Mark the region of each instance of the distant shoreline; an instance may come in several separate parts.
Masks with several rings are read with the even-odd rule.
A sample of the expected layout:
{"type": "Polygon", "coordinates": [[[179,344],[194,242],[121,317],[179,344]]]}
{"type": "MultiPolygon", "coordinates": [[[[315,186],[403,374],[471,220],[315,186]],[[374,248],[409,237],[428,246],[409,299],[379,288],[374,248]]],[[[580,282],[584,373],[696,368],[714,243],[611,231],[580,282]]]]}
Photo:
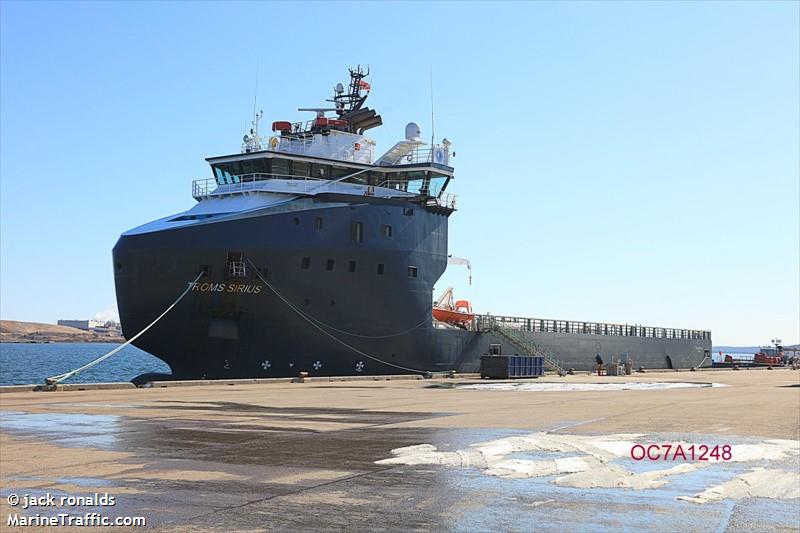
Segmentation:
{"type": "Polygon", "coordinates": [[[0,338],[0,344],[50,344],[73,343],[102,343],[121,344],[127,341],[125,338],[119,337],[114,337],[88,336],[85,338],[79,338],[75,339],[71,338],[67,339],[58,338],[54,339],[36,339],[24,338],[20,339],[8,338],[0,338]]]}
{"type": "Polygon", "coordinates": [[[0,343],[29,344],[74,343],[124,343],[125,339],[120,336],[94,333],[72,327],[40,323],[5,320],[0,320],[0,343]]]}

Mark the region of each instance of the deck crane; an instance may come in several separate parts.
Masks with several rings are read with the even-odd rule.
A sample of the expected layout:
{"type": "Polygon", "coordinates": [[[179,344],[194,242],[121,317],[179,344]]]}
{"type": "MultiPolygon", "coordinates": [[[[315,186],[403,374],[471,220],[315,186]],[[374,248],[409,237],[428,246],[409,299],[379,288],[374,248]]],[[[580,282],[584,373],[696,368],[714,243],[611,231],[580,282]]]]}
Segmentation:
{"type": "Polygon", "coordinates": [[[447,259],[448,264],[463,265],[467,267],[469,274],[469,285],[471,285],[472,279],[472,271],[471,264],[469,260],[464,258],[455,257],[451,255],[448,255],[448,261],[447,259]]]}
{"type": "MultiPolygon", "coordinates": [[[[474,314],[470,302],[466,300],[454,300],[453,287],[448,287],[438,300],[433,304],[433,316],[435,320],[465,329],[469,328],[474,319],[474,314]]],[[[469,260],[449,255],[447,260],[448,264],[462,265],[467,267],[469,274],[469,285],[472,281],[471,268],[471,264],[469,260]]]]}

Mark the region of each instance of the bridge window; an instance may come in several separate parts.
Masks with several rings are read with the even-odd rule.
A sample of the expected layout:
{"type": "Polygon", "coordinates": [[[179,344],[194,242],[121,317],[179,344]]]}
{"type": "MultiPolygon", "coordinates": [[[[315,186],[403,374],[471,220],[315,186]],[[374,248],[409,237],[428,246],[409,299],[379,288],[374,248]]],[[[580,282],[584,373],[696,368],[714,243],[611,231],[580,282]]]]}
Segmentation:
{"type": "Polygon", "coordinates": [[[449,178],[446,176],[432,173],[430,178],[429,189],[429,194],[432,196],[438,196],[442,191],[446,185],[449,178]]]}
{"type": "Polygon", "coordinates": [[[285,179],[290,175],[289,161],[284,159],[273,159],[271,166],[271,172],[274,177],[285,179]]]}
{"type": "Polygon", "coordinates": [[[406,191],[411,193],[418,194],[425,194],[427,191],[425,185],[426,176],[424,172],[417,171],[415,172],[409,172],[407,176],[407,182],[406,191]]]}
{"type": "Polygon", "coordinates": [[[293,176],[308,177],[310,174],[310,164],[306,162],[296,161],[291,161],[291,173],[293,176]]]}
{"type": "Polygon", "coordinates": [[[311,177],[321,179],[328,179],[330,174],[330,168],[328,165],[312,164],[311,167],[311,177]]]}
{"type": "Polygon", "coordinates": [[[356,171],[345,168],[337,167],[331,167],[330,174],[330,179],[338,179],[348,175],[356,171]]]}

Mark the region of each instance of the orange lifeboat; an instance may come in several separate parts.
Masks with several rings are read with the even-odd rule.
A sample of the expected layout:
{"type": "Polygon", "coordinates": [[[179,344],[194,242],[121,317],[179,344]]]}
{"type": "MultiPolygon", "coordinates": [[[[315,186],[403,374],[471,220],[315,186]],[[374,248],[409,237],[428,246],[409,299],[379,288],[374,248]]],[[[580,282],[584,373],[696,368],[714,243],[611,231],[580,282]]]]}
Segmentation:
{"type": "Polygon", "coordinates": [[[445,292],[433,306],[433,318],[438,321],[462,327],[467,327],[472,322],[474,315],[470,302],[466,300],[460,300],[453,302],[453,288],[448,288],[445,292]]]}

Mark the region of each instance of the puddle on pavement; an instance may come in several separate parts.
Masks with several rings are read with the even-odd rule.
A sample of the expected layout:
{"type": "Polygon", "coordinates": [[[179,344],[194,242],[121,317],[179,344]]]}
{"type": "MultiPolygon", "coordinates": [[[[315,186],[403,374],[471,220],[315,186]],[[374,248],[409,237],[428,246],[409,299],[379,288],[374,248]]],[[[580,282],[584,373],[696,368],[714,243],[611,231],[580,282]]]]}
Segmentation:
{"type": "Polygon", "coordinates": [[[117,435],[120,429],[121,417],[113,415],[103,415],[72,413],[29,413],[4,411],[0,415],[0,428],[5,431],[10,431],[28,437],[42,437],[46,436],[58,443],[66,445],[73,441],[78,440],[84,445],[105,448],[113,447],[117,440],[117,435]]]}

